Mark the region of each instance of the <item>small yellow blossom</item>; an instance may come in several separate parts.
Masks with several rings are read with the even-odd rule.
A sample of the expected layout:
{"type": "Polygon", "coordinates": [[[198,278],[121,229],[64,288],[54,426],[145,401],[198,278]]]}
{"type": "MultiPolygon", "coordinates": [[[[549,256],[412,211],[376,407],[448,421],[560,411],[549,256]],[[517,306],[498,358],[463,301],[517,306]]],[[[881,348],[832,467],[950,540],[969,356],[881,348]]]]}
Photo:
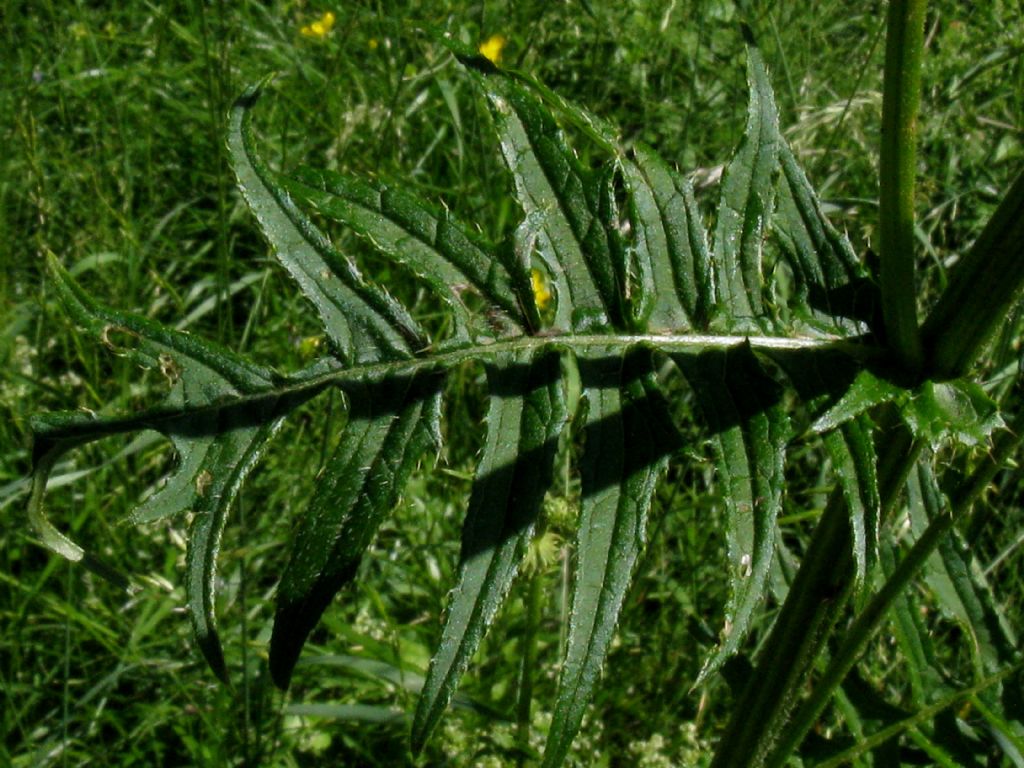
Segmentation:
{"type": "Polygon", "coordinates": [[[499,64],[501,59],[503,49],[506,45],[507,41],[506,37],[500,34],[493,35],[480,45],[478,49],[480,53],[494,64],[499,64]]]}
{"type": "Polygon", "coordinates": [[[319,336],[309,336],[300,340],[298,347],[300,356],[304,359],[309,359],[313,357],[322,345],[323,341],[323,337],[319,336]]]}
{"type": "Polygon", "coordinates": [[[543,311],[551,302],[554,296],[551,292],[547,281],[544,275],[540,270],[533,268],[531,271],[531,283],[535,301],[538,310],[543,311]]]}
{"type": "Polygon", "coordinates": [[[307,25],[303,26],[300,30],[300,34],[306,37],[322,40],[326,38],[331,32],[334,26],[336,18],[333,12],[327,11],[317,20],[307,25]]]}
{"type": "Polygon", "coordinates": [[[89,32],[88,28],[83,22],[75,22],[70,25],[68,29],[73,38],[77,40],[81,40],[88,36],[89,32]]]}
{"type": "Polygon", "coordinates": [[[371,51],[373,51],[377,49],[379,45],[379,41],[375,38],[370,38],[368,41],[368,46],[371,51]]]}

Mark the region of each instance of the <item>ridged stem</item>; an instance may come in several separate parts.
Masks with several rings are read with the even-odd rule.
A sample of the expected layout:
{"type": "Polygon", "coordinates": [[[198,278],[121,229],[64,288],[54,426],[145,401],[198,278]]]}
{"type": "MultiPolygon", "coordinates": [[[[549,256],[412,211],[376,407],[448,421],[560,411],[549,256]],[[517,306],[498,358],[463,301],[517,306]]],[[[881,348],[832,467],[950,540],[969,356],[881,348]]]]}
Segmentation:
{"type": "Polygon", "coordinates": [[[529,741],[531,722],[531,710],[533,691],[533,676],[537,664],[538,630],[542,615],[543,595],[543,576],[539,567],[530,577],[526,597],[526,629],[523,641],[523,650],[516,705],[517,740],[519,748],[519,764],[524,766],[526,757],[529,753],[529,741]]]}
{"type": "Polygon", "coordinates": [[[888,12],[879,179],[879,212],[882,310],[888,344],[909,370],[918,371],[924,359],[917,321],[914,242],[914,198],[916,167],[917,117],[920,102],[925,0],[890,0],[888,12]]]}

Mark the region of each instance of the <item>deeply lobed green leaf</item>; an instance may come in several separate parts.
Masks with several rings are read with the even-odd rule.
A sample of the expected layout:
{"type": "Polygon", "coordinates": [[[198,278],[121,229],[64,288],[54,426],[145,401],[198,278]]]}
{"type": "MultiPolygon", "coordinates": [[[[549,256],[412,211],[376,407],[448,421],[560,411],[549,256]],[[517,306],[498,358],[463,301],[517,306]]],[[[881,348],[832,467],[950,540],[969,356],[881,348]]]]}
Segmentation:
{"type": "MultiPolygon", "coordinates": [[[[543,764],[561,765],[576,734],[608,652],[629,584],[645,545],[648,514],[659,476],[680,445],[655,367],[667,352],[694,392],[715,450],[717,475],[727,513],[729,599],[722,639],[700,673],[703,682],[741,647],[766,593],[784,487],[784,455],[791,433],[783,386],[791,386],[814,414],[849,510],[858,580],[863,584],[877,546],[880,503],[869,409],[886,399],[906,398],[906,389],[865,372],[858,345],[872,324],[871,289],[847,239],[830,225],[806,177],[782,138],[767,70],[754,47],[747,63],[750,103],[744,137],[724,174],[712,244],[689,180],[646,146],[627,147],[611,128],[521,75],[503,72],[478,57],[460,52],[488,101],[523,216],[512,249],[491,249],[461,224],[400,189],[324,171],[272,172],[259,154],[249,114],[265,82],[245,92],[231,111],[228,144],[241,191],[279,261],[312,304],[332,345],[333,357],[293,376],[279,376],[235,354],[145,320],[96,306],[56,267],[55,284],[71,316],[107,343],[116,329],[137,342],[140,360],[175,379],[166,403],[135,417],[96,419],[70,415],[37,422],[37,475],[32,517],[45,542],[65,554],[82,556],[42,516],[42,488],[56,454],[102,435],[152,426],[170,437],[181,459],[177,473],[133,513],[136,521],[153,520],[187,508],[193,512],[186,577],[190,612],[199,645],[217,674],[227,678],[213,611],[217,551],[232,500],[282,419],[299,404],[331,387],[342,388],[349,417],[296,528],[290,559],[278,588],[269,666],[276,684],[287,687],[304,644],[337,592],[352,581],[382,519],[394,507],[413,468],[439,441],[439,391],[445,369],[468,360],[483,361],[489,390],[487,433],[466,515],[458,578],[413,721],[413,747],[418,751],[435,728],[514,579],[550,481],[555,447],[566,420],[561,357],[576,355],[586,406],[578,465],[582,488],[569,635],[543,764]],[[450,306],[456,325],[455,337],[435,347],[405,308],[363,276],[294,200],[354,230],[381,254],[411,272],[450,306]],[[773,291],[763,275],[763,247],[773,237],[797,282],[795,292],[773,291]],[[584,167],[571,149],[555,114],[583,131],[609,158],[601,168],[584,167]],[[530,270],[541,266],[555,289],[554,324],[542,331],[530,270]],[[485,309],[474,313],[466,292],[476,293],[485,309]],[[769,357],[790,380],[781,385],[769,357]]],[[[932,398],[914,411],[926,432],[970,431],[932,398]]],[[[977,394],[954,388],[978,410],[977,394]]]]}
{"type": "MultiPolygon", "coordinates": [[[[292,177],[278,176],[282,188],[310,204],[323,215],[347,225],[391,258],[409,268],[452,307],[463,335],[472,326],[494,321],[470,314],[461,294],[473,289],[489,304],[503,312],[519,331],[540,325],[531,293],[528,269],[514,257],[506,263],[494,252],[445,214],[439,213],[403,190],[347,177],[329,171],[301,169],[292,177]]],[[[477,331],[490,330],[486,324],[477,331]]]]}

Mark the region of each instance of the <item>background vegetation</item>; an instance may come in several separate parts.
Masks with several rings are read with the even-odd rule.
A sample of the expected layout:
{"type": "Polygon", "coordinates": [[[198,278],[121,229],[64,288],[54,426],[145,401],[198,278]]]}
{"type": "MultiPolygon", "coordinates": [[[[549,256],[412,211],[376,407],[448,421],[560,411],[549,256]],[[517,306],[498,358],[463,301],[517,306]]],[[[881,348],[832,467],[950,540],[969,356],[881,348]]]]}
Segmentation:
{"type": "MultiPolygon", "coordinates": [[[[287,555],[280,543],[313,484],[307,453],[290,449],[299,442],[328,449],[340,414],[320,406],[289,422],[243,494],[221,557],[221,622],[237,687],[218,685],[190,644],[182,596],[183,520],[137,529],[119,523],[174,459],[163,444],[143,438],[71,454],[51,502],[55,517],[87,546],[110,557],[144,587],[130,596],[35,546],[21,523],[29,455],[26,417],[55,408],[131,409],[160,384],[78,335],[51,301],[41,274],[43,255],[52,250],[98,299],[209,335],[285,370],[310,360],[320,342],[316,324],[286,276],[268,265],[264,243],[235,188],[224,153],[225,111],[243,87],[271,69],[282,72],[259,120],[267,152],[283,167],[299,162],[402,180],[499,240],[517,220],[483,107],[458,67],[425,29],[448,28],[471,42],[504,35],[503,64],[532,72],[551,87],[656,147],[710,187],[742,129],[746,98],[740,18],[754,27],[772,71],[784,128],[819,191],[866,259],[874,239],[884,4],[755,2],[469,3],[433,1],[416,3],[125,3],[117,10],[82,2],[8,3],[4,6],[0,198],[0,487],[0,680],[4,765],[221,765],[406,764],[407,713],[438,632],[438,617],[458,554],[458,533],[480,434],[479,368],[467,367],[448,379],[462,393],[445,414],[449,439],[435,466],[417,474],[365,563],[360,586],[328,612],[287,699],[272,690],[262,672],[272,612],[267,601],[287,555]],[[307,27],[334,11],[333,28],[307,27]]],[[[720,681],[689,691],[720,624],[725,588],[721,505],[710,492],[708,451],[676,460],[655,504],[651,543],[633,587],[602,686],[575,750],[579,765],[673,765],[698,763],[730,708],[730,690],[720,681]]],[[[918,240],[927,298],[977,231],[1024,157],[1024,21],[1019,3],[931,3],[926,29],[918,240]]],[[[459,704],[421,761],[427,765],[506,765],[513,761],[514,727],[509,718],[522,653],[523,601],[512,600],[463,685],[459,704]]],[[[573,499],[573,477],[565,477],[550,515],[554,531],[534,553],[545,600],[539,654],[553,660],[565,636],[567,551],[558,533],[573,499]]],[[[997,520],[973,544],[999,595],[1019,597],[1020,489],[1011,482],[999,491],[997,520]]],[[[791,462],[805,491],[788,497],[784,539],[798,550],[828,491],[811,456],[791,462]]],[[[912,700],[899,652],[883,633],[861,673],[892,702],[912,700]]],[[[913,593],[937,650],[953,666],[967,661],[956,623],[931,615],[926,585],[913,593]]],[[[338,238],[430,325],[439,308],[338,231],[338,238]]],[[[533,729],[539,742],[555,678],[539,675],[533,729]]],[[[1015,358],[1018,318],[1008,318],[1001,361],[1015,358]]],[[[1021,625],[1018,598],[1004,606],[1013,625],[1021,625]]]]}

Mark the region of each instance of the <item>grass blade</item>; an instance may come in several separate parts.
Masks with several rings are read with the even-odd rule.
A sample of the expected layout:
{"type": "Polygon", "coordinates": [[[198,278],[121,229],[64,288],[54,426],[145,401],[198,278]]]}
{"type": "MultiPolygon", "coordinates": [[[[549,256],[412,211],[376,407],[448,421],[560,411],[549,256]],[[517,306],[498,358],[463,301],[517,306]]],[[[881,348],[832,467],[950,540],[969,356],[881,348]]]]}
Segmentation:
{"type": "Polygon", "coordinates": [[[848,764],[858,757],[867,753],[887,741],[910,729],[926,723],[943,711],[1001,682],[1021,669],[1022,663],[1018,662],[1011,667],[980,681],[975,685],[953,693],[933,704],[923,708],[911,716],[871,735],[854,746],[818,764],[818,768],[837,768],[848,764]]]}

